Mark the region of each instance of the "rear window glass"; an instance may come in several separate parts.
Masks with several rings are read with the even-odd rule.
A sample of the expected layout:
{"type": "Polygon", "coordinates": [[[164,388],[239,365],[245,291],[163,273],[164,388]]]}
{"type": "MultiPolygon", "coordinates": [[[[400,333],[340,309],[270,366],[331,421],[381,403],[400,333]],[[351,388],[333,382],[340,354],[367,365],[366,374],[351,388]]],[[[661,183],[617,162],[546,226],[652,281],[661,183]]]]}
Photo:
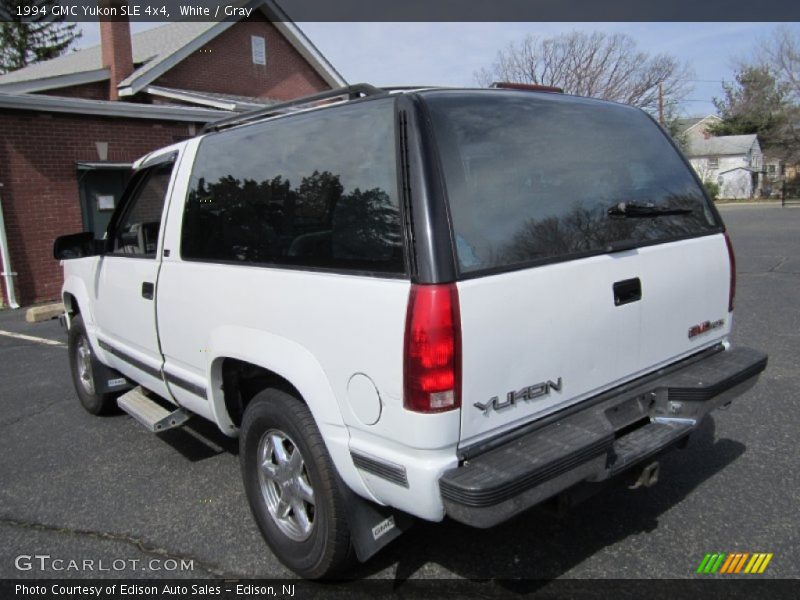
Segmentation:
{"type": "Polygon", "coordinates": [[[703,234],[717,229],[715,218],[688,167],[655,123],[641,111],[620,105],[594,102],[556,95],[486,92],[432,92],[425,95],[444,170],[460,272],[505,268],[601,252],[622,244],[643,244],[703,234]],[[631,218],[632,208],[624,216],[618,215],[620,202],[629,207],[644,206],[647,211],[676,209],[677,214],[631,218]]]}
{"type": "Polygon", "coordinates": [[[397,273],[404,271],[403,249],[397,188],[393,98],[324,109],[208,135],[198,150],[185,208],[181,248],[183,259],[326,268],[340,270],[397,273]]]}

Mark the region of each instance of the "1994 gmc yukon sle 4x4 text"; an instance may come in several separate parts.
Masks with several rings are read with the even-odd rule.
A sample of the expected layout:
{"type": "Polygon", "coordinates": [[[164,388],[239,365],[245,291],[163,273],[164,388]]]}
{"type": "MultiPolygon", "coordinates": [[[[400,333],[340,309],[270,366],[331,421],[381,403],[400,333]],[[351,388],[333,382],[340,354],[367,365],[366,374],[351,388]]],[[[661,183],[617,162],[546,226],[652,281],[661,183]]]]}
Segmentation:
{"type": "Polygon", "coordinates": [[[360,85],[220,121],[193,138],[141,158],[102,241],[84,233],[57,239],[54,250],[64,267],[71,367],[78,397],[91,414],[119,406],[155,432],[182,425],[193,414],[214,421],[225,435],[239,436],[241,470],[252,513],[272,551],[290,568],[308,578],[340,573],[353,554],[364,561],[417,518],[438,522],[446,516],[475,527],[488,528],[583,482],[600,482],[625,471],[642,485],[654,483],[659,453],[684,441],[705,414],[750,388],[767,364],[763,352],[729,346],[734,296],[734,256],[722,220],[680,152],[648,114],[626,106],[549,92],[435,89],[388,91],[360,85]]]}

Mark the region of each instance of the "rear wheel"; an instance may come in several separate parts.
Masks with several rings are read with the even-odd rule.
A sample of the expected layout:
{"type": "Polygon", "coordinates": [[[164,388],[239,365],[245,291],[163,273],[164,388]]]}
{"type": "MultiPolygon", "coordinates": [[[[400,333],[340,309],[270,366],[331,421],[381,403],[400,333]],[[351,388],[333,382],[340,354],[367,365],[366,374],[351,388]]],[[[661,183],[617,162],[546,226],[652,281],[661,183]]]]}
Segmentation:
{"type": "Polygon", "coordinates": [[[344,513],[344,506],[333,465],[310,411],[302,401],[281,390],[268,389],[258,393],[246,407],[240,434],[240,460],[245,488],[252,513],[267,543],[280,561],[299,575],[315,579],[335,576],[349,566],[351,554],[350,534],[344,513]]]}
{"type": "Polygon", "coordinates": [[[93,363],[96,359],[90,344],[81,315],[72,317],[68,337],[68,347],[71,375],[76,392],[83,407],[90,413],[95,415],[106,414],[115,410],[117,393],[97,394],[93,373],[93,363]]]}

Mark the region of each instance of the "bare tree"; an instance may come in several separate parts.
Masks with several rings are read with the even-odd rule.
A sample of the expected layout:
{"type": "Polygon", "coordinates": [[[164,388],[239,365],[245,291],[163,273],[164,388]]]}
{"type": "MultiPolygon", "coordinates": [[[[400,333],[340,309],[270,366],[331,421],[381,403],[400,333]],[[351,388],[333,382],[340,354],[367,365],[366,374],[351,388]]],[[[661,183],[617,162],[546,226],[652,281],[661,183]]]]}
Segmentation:
{"type": "Polygon", "coordinates": [[[761,40],[756,53],[758,61],[771,66],[780,81],[790,88],[796,102],[800,103],[800,35],[785,26],[778,26],[770,36],[761,40]]]}
{"type": "Polygon", "coordinates": [[[739,60],[740,65],[757,64],[774,74],[777,86],[784,90],[787,100],[782,123],[776,134],[776,148],[771,152],[789,163],[800,163],[800,34],[783,25],[774,29],[770,35],[760,40],[751,61],[739,60]]]}
{"type": "Polygon", "coordinates": [[[518,43],[512,43],[504,50],[499,51],[492,66],[474,74],[479,84],[488,85],[494,81],[540,84],[559,87],[568,93],[616,101],[639,107],[654,113],[658,108],[660,87],[663,91],[665,106],[669,109],[687,94],[690,88],[685,82],[690,76],[688,67],[667,54],[651,55],[638,49],[635,42],[630,36],[621,33],[585,32],[574,31],[550,38],[529,35],[518,43]]]}

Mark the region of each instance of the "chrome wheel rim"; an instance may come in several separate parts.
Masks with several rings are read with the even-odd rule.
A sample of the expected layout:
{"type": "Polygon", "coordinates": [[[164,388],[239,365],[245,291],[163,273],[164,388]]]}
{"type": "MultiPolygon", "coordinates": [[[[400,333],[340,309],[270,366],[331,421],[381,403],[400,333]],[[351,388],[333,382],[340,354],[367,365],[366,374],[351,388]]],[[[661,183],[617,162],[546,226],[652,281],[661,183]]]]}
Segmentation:
{"type": "Polygon", "coordinates": [[[90,394],[94,394],[95,389],[92,372],[91,361],[91,349],[85,336],[81,336],[77,345],[77,354],[76,358],[78,378],[85,391],[90,394]]]}
{"type": "Polygon", "coordinates": [[[304,460],[299,448],[288,435],[279,430],[271,429],[262,436],[258,448],[258,478],[263,499],[273,521],[286,536],[295,541],[304,541],[312,534],[316,515],[314,492],[310,482],[304,460]]]}

